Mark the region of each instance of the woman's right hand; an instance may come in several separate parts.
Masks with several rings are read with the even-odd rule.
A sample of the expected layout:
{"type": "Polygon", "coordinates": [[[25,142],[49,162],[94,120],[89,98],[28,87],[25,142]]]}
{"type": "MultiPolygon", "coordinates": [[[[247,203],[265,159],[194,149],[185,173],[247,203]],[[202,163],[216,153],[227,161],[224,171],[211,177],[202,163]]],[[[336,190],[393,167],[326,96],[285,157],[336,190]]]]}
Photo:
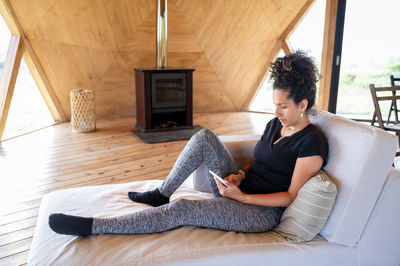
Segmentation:
{"type": "Polygon", "coordinates": [[[224,178],[223,179],[228,181],[232,183],[233,184],[238,187],[243,179],[243,178],[241,174],[230,174],[230,175],[224,178]]]}

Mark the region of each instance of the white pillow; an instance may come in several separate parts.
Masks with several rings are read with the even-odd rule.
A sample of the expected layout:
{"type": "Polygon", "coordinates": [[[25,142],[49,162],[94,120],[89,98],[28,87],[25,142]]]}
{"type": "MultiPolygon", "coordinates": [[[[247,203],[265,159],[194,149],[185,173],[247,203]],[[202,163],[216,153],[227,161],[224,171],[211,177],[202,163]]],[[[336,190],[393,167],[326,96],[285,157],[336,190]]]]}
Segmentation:
{"type": "Polygon", "coordinates": [[[289,242],[298,243],[312,240],[322,229],[326,223],[335,201],[337,192],[336,186],[324,171],[320,170],[317,174],[304,184],[302,188],[300,189],[296,198],[291,205],[287,207],[282,216],[281,223],[273,230],[285,237],[289,242]]]}
{"type": "Polygon", "coordinates": [[[328,241],[347,246],[355,246],[359,241],[385,181],[392,164],[395,152],[398,146],[396,136],[377,128],[360,123],[317,109],[313,109],[309,111],[310,122],[315,125],[323,132],[327,139],[329,144],[329,151],[327,163],[324,169],[335,183],[338,191],[337,198],[331,214],[326,224],[320,233],[328,241]]]}

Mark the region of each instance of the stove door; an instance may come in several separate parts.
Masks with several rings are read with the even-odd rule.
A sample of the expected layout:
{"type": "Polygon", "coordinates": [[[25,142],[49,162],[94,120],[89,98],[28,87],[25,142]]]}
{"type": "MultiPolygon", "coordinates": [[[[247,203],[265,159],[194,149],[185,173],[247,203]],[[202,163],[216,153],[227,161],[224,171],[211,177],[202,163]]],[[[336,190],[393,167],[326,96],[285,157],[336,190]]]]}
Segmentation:
{"type": "Polygon", "coordinates": [[[186,107],[186,73],[152,73],[151,78],[151,89],[152,109],[169,108],[173,108],[186,107]]]}

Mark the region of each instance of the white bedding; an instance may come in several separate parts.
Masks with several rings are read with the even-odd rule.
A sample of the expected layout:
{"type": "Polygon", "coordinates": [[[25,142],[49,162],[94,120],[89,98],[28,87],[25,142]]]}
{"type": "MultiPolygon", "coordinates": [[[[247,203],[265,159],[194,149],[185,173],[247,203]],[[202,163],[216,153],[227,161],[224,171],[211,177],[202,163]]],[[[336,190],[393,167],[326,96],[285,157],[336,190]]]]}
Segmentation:
{"type": "MultiPolygon", "coordinates": [[[[346,247],[328,242],[318,235],[312,242],[300,244],[290,244],[281,236],[272,232],[256,234],[246,234],[191,227],[186,227],[162,233],[147,235],[108,235],[84,237],[76,237],[55,234],[48,226],[48,215],[54,212],[62,212],[75,215],[105,217],[125,214],[147,208],[149,206],[130,201],[127,197],[127,192],[131,190],[144,191],[152,189],[159,185],[161,181],[143,181],[122,184],[75,188],[50,193],[43,198],[39,213],[37,225],[29,257],[29,265],[162,265],[242,265],[247,262],[256,265],[358,265],[358,247],[346,247]]],[[[184,184],[172,197],[172,201],[180,198],[201,199],[210,198],[211,194],[193,190],[190,185],[184,184]]]]}

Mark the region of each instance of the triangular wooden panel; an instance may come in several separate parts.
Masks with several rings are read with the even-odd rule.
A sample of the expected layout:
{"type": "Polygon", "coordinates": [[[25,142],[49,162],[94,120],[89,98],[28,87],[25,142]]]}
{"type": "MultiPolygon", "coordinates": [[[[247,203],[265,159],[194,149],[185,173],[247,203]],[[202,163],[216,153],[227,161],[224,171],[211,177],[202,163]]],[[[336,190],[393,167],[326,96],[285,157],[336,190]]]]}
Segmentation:
{"type": "MultiPolygon", "coordinates": [[[[186,23],[184,15],[181,11],[176,5],[174,1],[169,1],[168,4],[168,53],[174,53],[175,56],[178,53],[186,53],[191,52],[196,53],[203,52],[191,30],[190,26],[186,23]]],[[[174,65],[168,64],[169,67],[174,67],[174,65]]]]}
{"type": "Polygon", "coordinates": [[[197,40],[211,66],[226,92],[228,93],[235,110],[240,110],[247,98],[248,93],[252,88],[265,64],[264,58],[271,50],[273,46],[273,41],[277,37],[274,33],[268,19],[268,13],[263,8],[260,1],[247,1],[240,0],[236,1],[176,1],[185,17],[186,20],[197,40]],[[201,16],[201,12],[207,13],[207,16],[201,16]]]}
{"type": "Polygon", "coordinates": [[[151,67],[155,67],[156,63],[156,27],[155,16],[153,13],[149,13],[147,17],[142,20],[140,24],[136,25],[134,29],[134,34],[131,34],[128,39],[124,44],[119,51],[122,55],[126,63],[131,69],[133,72],[133,68],[151,67]]]}
{"type": "Polygon", "coordinates": [[[135,33],[135,26],[141,24],[141,17],[146,17],[150,12],[154,13],[154,4],[150,1],[138,1],[129,3],[125,1],[122,2],[118,1],[118,5],[113,1],[69,0],[71,1],[60,0],[56,2],[46,14],[40,18],[35,27],[26,34],[31,38],[36,39],[44,39],[73,45],[104,49],[118,50],[127,40],[131,36],[135,33]],[[145,13],[140,16],[135,15],[139,13],[145,13]]]}
{"type": "Polygon", "coordinates": [[[40,55],[40,59],[49,80],[52,84],[58,97],[62,103],[64,111],[69,117],[70,111],[70,101],[69,94],[71,89],[94,89],[94,82],[102,79],[106,71],[116,56],[116,52],[107,50],[76,46],[47,41],[31,40],[32,48],[40,55]]]}
{"type": "Polygon", "coordinates": [[[39,20],[37,26],[27,33],[28,38],[51,41],[77,46],[89,47],[99,49],[117,50],[117,45],[110,24],[107,19],[107,14],[104,8],[102,1],[92,1],[89,7],[88,2],[79,0],[67,1],[62,0],[56,2],[48,12],[39,20]]]}
{"type": "Polygon", "coordinates": [[[106,117],[121,116],[134,116],[136,113],[135,106],[135,91],[134,68],[146,68],[155,66],[156,32],[154,16],[154,12],[148,13],[146,17],[141,17],[140,23],[131,26],[131,30],[134,32],[121,47],[115,58],[104,73],[102,78],[95,82],[96,100],[96,112],[99,117],[106,117]]]}
{"type": "Polygon", "coordinates": [[[103,0],[105,7],[107,11],[108,20],[110,24],[116,40],[117,40],[117,45],[120,51],[126,46],[126,42],[130,40],[133,36],[134,37],[139,40],[137,33],[138,29],[142,28],[149,18],[150,16],[152,20],[151,26],[152,26],[151,34],[152,32],[152,37],[155,41],[155,27],[154,29],[155,22],[156,2],[147,0],[125,0],[115,1],[103,0]]]}
{"type": "Polygon", "coordinates": [[[215,73],[204,55],[199,58],[197,65],[195,66],[196,70],[194,73],[194,110],[197,112],[204,112],[205,109],[209,112],[218,112],[234,110],[235,108],[233,104],[229,93],[225,89],[215,73]]]}
{"type": "Polygon", "coordinates": [[[135,116],[135,89],[133,72],[126,63],[121,53],[118,53],[102,78],[99,82],[95,82],[96,104],[96,114],[101,117],[111,117],[113,116],[110,114],[119,113],[119,116],[135,116]]]}
{"type": "Polygon", "coordinates": [[[192,30],[185,20],[185,16],[182,12],[176,5],[174,1],[168,1],[168,14],[169,18],[168,23],[168,66],[174,68],[174,67],[183,68],[196,68],[193,74],[194,90],[194,111],[199,112],[205,110],[212,112],[233,110],[234,106],[229,95],[213,70],[212,66],[206,57],[203,50],[200,46],[197,39],[192,30]]]}

